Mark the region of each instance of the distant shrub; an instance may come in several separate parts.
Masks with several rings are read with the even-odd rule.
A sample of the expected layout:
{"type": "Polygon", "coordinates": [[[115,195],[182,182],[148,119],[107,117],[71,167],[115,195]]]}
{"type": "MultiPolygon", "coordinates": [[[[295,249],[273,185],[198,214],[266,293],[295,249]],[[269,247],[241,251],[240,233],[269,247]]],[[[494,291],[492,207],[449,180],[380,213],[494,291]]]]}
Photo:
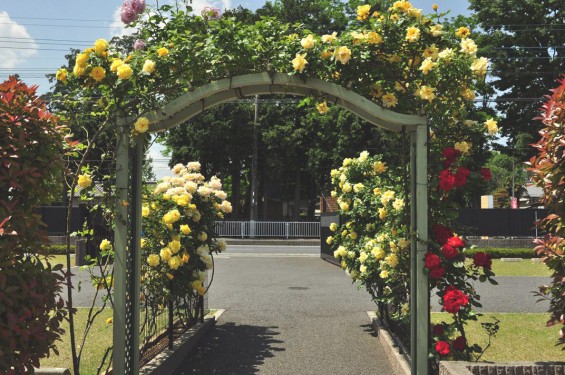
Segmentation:
{"type": "Polygon", "coordinates": [[[532,249],[526,248],[477,248],[473,249],[469,249],[465,251],[466,257],[473,257],[476,253],[481,252],[488,254],[492,259],[509,258],[528,258],[537,257],[535,253],[532,249]]]}

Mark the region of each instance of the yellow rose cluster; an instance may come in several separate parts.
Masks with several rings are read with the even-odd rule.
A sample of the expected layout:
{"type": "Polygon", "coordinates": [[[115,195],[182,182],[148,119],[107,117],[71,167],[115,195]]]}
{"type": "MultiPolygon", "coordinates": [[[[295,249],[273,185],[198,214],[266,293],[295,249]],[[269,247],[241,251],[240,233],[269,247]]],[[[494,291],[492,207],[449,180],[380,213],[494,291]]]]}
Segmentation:
{"type": "Polygon", "coordinates": [[[175,283],[185,283],[189,290],[201,294],[206,290],[203,283],[202,273],[213,267],[212,253],[224,251],[226,246],[224,241],[219,241],[215,238],[213,228],[215,222],[231,211],[231,204],[226,200],[227,195],[222,189],[222,181],[215,176],[207,180],[200,172],[200,163],[192,162],[185,165],[177,164],[172,168],[173,175],[165,178],[155,186],[151,194],[145,197],[146,201],[142,207],[143,227],[144,233],[142,250],[145,261],[144,270],[146,279],[167,283],[172,279],[175,283]],[[180,271],[183,279],[178,277],[180,271]]]}

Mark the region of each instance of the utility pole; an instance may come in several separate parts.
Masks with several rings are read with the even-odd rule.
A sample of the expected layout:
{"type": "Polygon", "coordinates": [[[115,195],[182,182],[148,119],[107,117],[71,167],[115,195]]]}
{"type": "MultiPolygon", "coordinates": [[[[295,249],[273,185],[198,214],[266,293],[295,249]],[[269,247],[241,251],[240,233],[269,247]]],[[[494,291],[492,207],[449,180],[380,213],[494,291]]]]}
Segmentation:
{"type": "Polygon", "coordinates": [[[250,222],[250,237],[255,237],[256,231],[256,222],[258,215],[258,194],[257,190],[258,186],[257,176],[258,168],[258,117],[259,107],[258,103],[259,97],[257,94],[255,97],[255,110],[253,130],[253,148],[251,178],[251,199],[250,222]]]}

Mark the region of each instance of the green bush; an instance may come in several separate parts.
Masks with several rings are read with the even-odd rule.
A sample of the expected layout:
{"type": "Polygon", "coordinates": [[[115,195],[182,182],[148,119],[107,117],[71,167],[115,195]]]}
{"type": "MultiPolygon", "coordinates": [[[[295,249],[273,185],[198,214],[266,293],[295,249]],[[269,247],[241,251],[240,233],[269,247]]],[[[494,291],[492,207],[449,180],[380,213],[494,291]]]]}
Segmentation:
{"type": "Polygon", "coordinates": [[[509,258],[531,258],[536,256],[533,249],[527,248],[477,248],[473,249],[469,249],[464,252],[469,257],[473,257],[476,253],[481,252],[487,253],[492,259],[509,258]]]}
{"type": "MultiPolygon", "coordinates": [[[[66,245],[49,245],[44,248],[46,253],[50,255],[65,255],[66,253],[66,245]]],[[[73,255],[75,252],[75,246],[71,245],[70,250],[73,255]]]]}

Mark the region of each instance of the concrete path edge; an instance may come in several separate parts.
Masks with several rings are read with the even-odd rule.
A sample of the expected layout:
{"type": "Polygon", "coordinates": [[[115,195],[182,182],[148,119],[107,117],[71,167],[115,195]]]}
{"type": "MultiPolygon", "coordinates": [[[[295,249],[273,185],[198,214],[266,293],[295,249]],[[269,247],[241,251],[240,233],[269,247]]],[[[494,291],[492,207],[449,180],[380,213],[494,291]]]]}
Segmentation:
{"type": "Polygon", "coordinates": [[[177,369],[188,354],[192,351],[199,341],[218,320],[225,310],[223,309],[217,309],[214,315],[205,317],[203,323],[199,323],[180,336],[173,344],[173,350],[166,349],[159,354],[147,364],[141,368],[139,374],[144,375],[172,374],[177,369]]]}
{"type": "Polygon", "coordinates": [[[399,348],[394,342],[390,333],[379,322],[375,312],[369,310],[367,313],[379,341],[382,345],[393,369],[395,374],[402,375],[410,375],[411,371],[410,367],[403,355],[399,353],[399,348]]]}

